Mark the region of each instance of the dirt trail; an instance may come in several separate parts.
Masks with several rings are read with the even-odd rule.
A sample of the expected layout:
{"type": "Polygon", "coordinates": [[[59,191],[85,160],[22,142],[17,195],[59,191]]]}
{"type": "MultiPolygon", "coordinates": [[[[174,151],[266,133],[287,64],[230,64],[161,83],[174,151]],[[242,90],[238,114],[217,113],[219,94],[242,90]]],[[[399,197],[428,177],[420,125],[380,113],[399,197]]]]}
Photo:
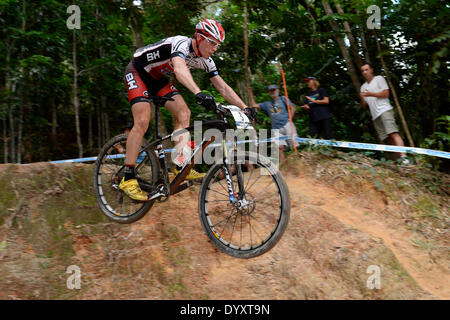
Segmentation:
{"type": "Polygon", "coordinates": [[[372,188],[373,193],[353,192],[352,185],[333,184],[314,176],[304,163],[295,160],[292,165],[299,170],[282,170],[290,191],[292,209],[288,228],[279,243],[270,251],[259,257],[245,260],[233,258],[217,250],[204,234],[198,216],[198,184],[153,207],[141,220],[129,225],[122,225],[109,221],[101,213],[92,193],[92,165],[70,165],[60,166],[41,164],[26,166],[0,167],[0,186],[5,192],[0,195],[0,299],[270,299],[449,299],[450,282],[446,255],[433,256],[434,251],[415,246],[411,239],[418,234],[408,229],[400,215],[394,216],[388,213],[397,211],[393,203],[386,205],[383,195],[372,188]],[[79,266],[82,271],[82,287],[80,291],[68,290],[66,286],[66,268],[70,265],[79,266]],[[381,289],[375,290],[367,287],[367,267],[377,264],[381,269],[381,289]],[[27,199],[22,206],[17,206],[21,199],[27,199]],[[13,186],[11,176],[17,177],[13,186]]]}
{"type": "Polygon", "coordinates": [[[349,196],[330,187],[320,183],[315,179],[305,176],[301,177],[287,177],[286,180],[290,187],[291,198],[296,199],[301,199],[313,206],[318,206],[329,214],[337,218],[343,223],[347,225],[351,225],[365,233],[383,240],[384,245],[391,249],[399,261],[412,277],[416,280],[420,287],[429,292],[440,299],[450,299],[450,277],[444,267],[432,262],[426,251],[413,245],[411,241],[412,233],[399,225],[392,224],[385,220],[376,213],[385,210],[385,205],[381,200],[377,203],[363,206],[359,205],[358,201],[349,196]]]}

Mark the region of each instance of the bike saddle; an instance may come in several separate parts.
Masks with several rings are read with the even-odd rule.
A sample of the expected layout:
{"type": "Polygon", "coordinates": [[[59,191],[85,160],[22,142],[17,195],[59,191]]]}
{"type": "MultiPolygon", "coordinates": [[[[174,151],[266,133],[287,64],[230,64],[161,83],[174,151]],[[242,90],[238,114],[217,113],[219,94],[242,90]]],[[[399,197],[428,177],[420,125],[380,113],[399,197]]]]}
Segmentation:
{"type": "Polygon", "coordinates": [[[159,105],[163,106],[166,101],[174,101],[174,99],[170,97],[164,97],[156,96],[152,96],[151,99],[155,105],[159,105]]]}

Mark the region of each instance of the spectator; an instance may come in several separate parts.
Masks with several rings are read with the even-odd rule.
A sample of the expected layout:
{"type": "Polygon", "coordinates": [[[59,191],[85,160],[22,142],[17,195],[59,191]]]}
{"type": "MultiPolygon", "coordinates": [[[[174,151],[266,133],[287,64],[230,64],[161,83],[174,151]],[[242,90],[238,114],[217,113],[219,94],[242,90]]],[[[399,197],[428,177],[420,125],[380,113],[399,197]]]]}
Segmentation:
{"type": "MultiPolygon", "coordinates": [[[[270,116],[272,129],[278,129],[280,136],[292,136],[291,131],[291,125],[289,119],[289,115],[287,107],[287,98],[284,96],[279,97],[279,90],[278,86],[274,85],[269,85],[268,88],[269,93],[273,101],[269,101],[261,103],[253,103],[253,107],[264,111],[270,116]]],[[[284,162],[285,158],[284,153],[285,146],[292,147],[292,139],[290,138],[286,140],[279,140],[279,145],[280,163],[284,162]]],[[[291,112],[292,119],[296,110],[294,105],[289,99],[289,103],[291,112]]],[[[296,124],[292,124],[294,132],[294,139],[298,137],[295,125],[296,124]]]]}
{"type": "Polygon", "coordinates": [[[329,98],[325,89],[320,87],[320,84],[316,77],[310,76],[303,80],[312,91],[306,98],[305,104],[301,107],[310,113],[309,122],[309,136],[314,137],[323,134],[323,138],[328,140],[330,139],[334,139],[333,135],[332,120],[333,116],[329,108],[329,98]]]}
{"type": "MultiPolygon", "coordinates": [[[[368,104],[375,129],[381,142],[397,146],[404,146],[403,140],[399,134],[394,115],[393,108],[389,101],[389,87],[383,76],[375,76],[373,67],[368,62],[361,67],[362,76],[367,80],[360,88],[360,94],[362,107],[366,109],[368,104]]],[[[405,153],[399,153],[402,164],[410,164],[405,153]]]]}

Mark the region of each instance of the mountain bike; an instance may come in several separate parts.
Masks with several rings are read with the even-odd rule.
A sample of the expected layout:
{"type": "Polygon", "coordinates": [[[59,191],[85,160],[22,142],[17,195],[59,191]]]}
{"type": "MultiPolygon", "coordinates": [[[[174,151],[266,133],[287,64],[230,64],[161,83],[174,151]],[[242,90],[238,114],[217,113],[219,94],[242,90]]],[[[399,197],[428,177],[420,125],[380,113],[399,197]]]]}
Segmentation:
{"type": "MultiPolygon", "coordinates": [[[[237,107],[216,104],[217,119],[202,121],[202,129],[211,128],[218,129],[222,137],[220,158],[212,164],[202,181],[198,201],[198,210],[201,223],[204,231],[214,245],[224,253],[240,258],[250,258],[258,256],[273,248],[285,232],[290,217],[290,199],[288,187],[282,175],[275,165],[266,157],[256,152],[238,149],[237,140],[226,141],[225,131],[232,128],[228,118],[234,117],[234,124],[241,128],[252,128],[251,123],[247,116],[237,107]]],[[[169,165],[163,144],[165,140],[172,139],[175,133],[161,137],[159,130],[159,107],[168,99],[155,96],[153,100],[155,107],[155,141],[149,142],[143,139],[136,164],[136,177],[142,190],[150,193],[158,189],[158,197],[148,202],[138,202],[131,199],[120,190],[119,185],[123,175],[126,148],[127,134],[121,134],[108,141],[98,155],[94,170],[94,185],[95,195],[101,210],[108,218],[119,223],[132,223],[142,218],[156,203],[167,201],[172,196],[193,185],[193,181],[185,181],[186,176],[195,164],[198,157],[215,141],[215,136],[206,137],[193,150],[191,157],[170,182],[169,175],[169,165]]],[[[191,133],[195,126],[191,126],[185,129],[191,133]]]]}

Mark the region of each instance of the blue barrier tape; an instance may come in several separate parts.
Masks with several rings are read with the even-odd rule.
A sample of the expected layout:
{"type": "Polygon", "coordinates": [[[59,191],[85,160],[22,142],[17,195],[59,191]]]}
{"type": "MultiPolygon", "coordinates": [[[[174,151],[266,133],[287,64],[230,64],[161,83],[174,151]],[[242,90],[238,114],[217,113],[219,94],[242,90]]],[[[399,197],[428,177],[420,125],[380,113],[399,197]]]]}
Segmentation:
{"type": "MultiPolygon", "coordinates": [[[[299,143],[317,145],[328,145],[334,147],[356,149],[379,151],[396,152],[401,152],[415,154],[420,154],[437,157],[448,159],[450,159],[450,152],[420,148],[410,147],[403,147],[388,145],[375,144],[339,141],[314,139],[308,138],[300,138],[298,137],[294,139],[299,143]]],[[[89,157],[87,158],[83,158],[63,160],[52,161],[49,163],[66,163],[85,162],[96,161],[97,157],[89,157]]],[[[274,142],[277,140],[290,140],[291,136],[282,136],[277,138],[271,138],[264,141],[252,140],[238,141],[239,144],[254,142],[259,143],[257,144],[274,142]]],[[[110,156],[108,157],[115,158],[124,158],[126,155],[121,154],[110,156]]],[[[208,148],[222,146],[218,143],[208,146],[208,148]]],[[[166,149],[164,153],[169,153],[175,151],[175,149],[166,149]]]]}

